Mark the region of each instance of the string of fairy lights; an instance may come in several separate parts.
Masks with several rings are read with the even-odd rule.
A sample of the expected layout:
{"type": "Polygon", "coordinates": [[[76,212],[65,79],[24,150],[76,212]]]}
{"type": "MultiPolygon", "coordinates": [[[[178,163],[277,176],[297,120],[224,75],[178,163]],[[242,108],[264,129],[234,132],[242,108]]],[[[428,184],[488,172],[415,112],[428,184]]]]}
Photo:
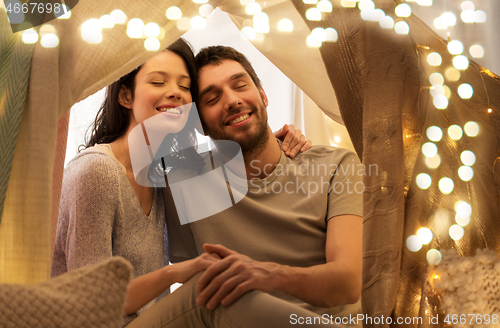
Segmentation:
{"type": "MultiPolygon", "coordinates": [[[[448,51],[453,57],[452,63],[444,63],[441,54],[425,47],[428,53],[426,58],[429,66],[437,69],[449,65],[444,71],[444,76],[438,72],[430,73],[429,80],[431,85],[429,89],[436,109],[442,111],[448,108],[449,99],[456,94],[465,101],[471,98],[474,92],[473,87],[464,80],[455,91],[446,85],[446,81],[459,83],[463,72],[469,68],[469,59],[464,54],[464,45],[460,40],[451,38],[448,32],[448,51]]],[[[81,38],[90,44],[99,44],[105,36],[105,30],[121,25],[126,25],[126,33],[128,37],[143,40],[145,49],[149,51],[157,51],[160,47],[160,41],[165,35],[165,31],[155,22],[144,23],[140,18],[128,18],[122,10],[116,9],[110,13],[84,22],[81,26],[81,38]]],[[[394,13],[387,13],[377,7],[372,0],[337,0],[345,8],[359,9],[362,20],[378,22],[382,29],[393,29],[396,34],[407,35],[411,29],[405,19],[412,15],[412,5],[432,7],[433,0],[406,0],[395,8],[394,13]]],[[[463,137],[474,138],[480,134],[480,127],[477,122],[469,121],[462,126],[455,124],[450,125],[445,132],[439,126],[431,126],[426,129],[427,142],[423,144],[421,151],[425,158],[426,166],[431,170],[438,168],[441,164],[441,158],[439,154],[438,143],[448,138],[458,143],[463,137]]],[[[245,7],[245,13],[252,17],[244,21],[241,33],[245,38],[255,41],[262,40],[270,30],[270,20],[260,4],[252,0],[240,0],[241,5],[245,7]]],[[[192,17],[184,16],[181,9],[175,6],[168,7],[165,12],[166,18],[175,22],[179,31],[186,31],[190,29],[204,29],[206,25],[205,18],[215,9],[205,0],[192,0],[200,5],[198,14],[192,17]]],[[[44,48],[56,48],[59,42],[54,25],[44,23],[37,32],[33,27],[22,32],[22,41],[27,44],[33,44],[39,41],[44,48]]],[[[455,224],[446,227],[451,238],[456,241],[464,237],[464,229],[470,222],[473,207],[461,199],[455,203],[455,224]]],[[[406,240],[406,247],[413,252],[417,252],[434,239],[433,230],[444,228],[438,224],[430,229],[424,226],[406,240]]],[[[486,22],[487,16],[485,12],[477,9],[472,1],[463,1],[460,5],[461,12],[459,16],[463,24],[480,24],[486,22]]],[[[314,28],[305,41],[309,47],[321,47],[323,42],[337,42],[338,32],[332,27],[324,28],[314,28]]],[[[307,20],[314,21],[321,21],[324,14],[332,12],[333,6],[329,0],[303,0],[304,4],[311,6],[304,13],[307,20]]],[[[474,178],[473,166],[476,160],[475,154],[470,150],[465,149],[460,154],[461,165],[458,169],[458,176],[464,183],[474,178]]],[[[433,24],[436,30],[446,31],[460,22],[453,11],[446,11],[435,18],[433,24]]],[[[446,196],[451,194],[459,182],[443,175],[437,182],[439,191],[446,196]]],[[[428,173],[418,173],[415,182],[420,189],[427,190],[434,182],[428,173]]],[[[294,28],[293,22],[287,18],[282,18],[274,24],[281,33],[292,33],[294,28]]],[[[436,265],[441,262],[441,253],[436,249],[426,251],[429,264],[436,265]]],[[[474,44],[469,49],[470,57],[481,58],[485,55],[482,45],[474,44]]],[[[444,209],[438,209],[434,216],[435,221],[448,222],[445,218],[448,214],[444,209]]],[[[67,14],[56,19],[69,19],[72,15],[68,7],[67,14]]],[[[488,103],[485,109],[488,113],[493,112],[488,103]]]]}

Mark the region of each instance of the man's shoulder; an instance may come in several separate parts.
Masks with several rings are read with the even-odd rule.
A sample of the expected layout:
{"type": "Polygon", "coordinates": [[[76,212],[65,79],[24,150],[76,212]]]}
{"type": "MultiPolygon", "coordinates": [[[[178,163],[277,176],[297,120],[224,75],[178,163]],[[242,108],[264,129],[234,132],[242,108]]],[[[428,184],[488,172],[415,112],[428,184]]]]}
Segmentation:
{"type": "Polygon", "coordinates": [[[339,163],[346,157],[359,161],[357,155],[352,151],[348,149],[330,146],[324,145],[315,145],[306,151],[297,155],[295,159],[297,161],[302,162],[304,161],[309,162],[313,159],[316,161],[320,161],[324,160],[330,163],[339,163]]]}

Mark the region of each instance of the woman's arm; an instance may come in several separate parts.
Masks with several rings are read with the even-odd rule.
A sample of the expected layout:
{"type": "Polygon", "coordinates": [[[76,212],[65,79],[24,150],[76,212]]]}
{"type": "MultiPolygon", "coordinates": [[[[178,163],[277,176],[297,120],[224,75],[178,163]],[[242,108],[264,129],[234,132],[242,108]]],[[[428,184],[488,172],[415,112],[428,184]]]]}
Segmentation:
{"type": "Polygon", "coordinates": [[[184,283],[192,277],[196,273],[204,270],[220,259],[214,254],[212,255],[205,253],[195,258],[182,262],[166,266],[160,269],[133,279],[129,284],[125,302],[125,314],[128,315],[134,313],[154,299],[159,296],[162,292],[175,283],[184,283]]]}

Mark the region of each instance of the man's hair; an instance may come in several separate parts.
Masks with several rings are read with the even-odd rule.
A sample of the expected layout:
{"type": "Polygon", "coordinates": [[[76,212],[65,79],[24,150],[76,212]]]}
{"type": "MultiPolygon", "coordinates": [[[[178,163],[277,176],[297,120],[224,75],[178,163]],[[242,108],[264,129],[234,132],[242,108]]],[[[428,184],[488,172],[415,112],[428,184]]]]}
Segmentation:
{"type": "Polygon", "coordinates": [[[241,53],[231,47],[223,46],[211,46],[203,48],[196,56],[196,60],[198,71],[203,67],[209,65],[219,65],[222,61],[227,60],[232,60],[237,62],[242,65],[242,66],[249,75],[258,89],[261,85],[261,82],[247,58],[241,53]]]}

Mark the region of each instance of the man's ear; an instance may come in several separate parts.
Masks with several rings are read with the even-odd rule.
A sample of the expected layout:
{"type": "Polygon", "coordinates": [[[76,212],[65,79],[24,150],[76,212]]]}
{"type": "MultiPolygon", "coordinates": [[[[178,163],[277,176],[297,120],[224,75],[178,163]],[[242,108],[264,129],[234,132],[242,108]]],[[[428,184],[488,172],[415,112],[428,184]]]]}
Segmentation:
{"type": "Polygon", "coordinates": [[[262,86],[262,84],[259,88],[259,91],[262,99],[266,107],[268,106],[268,99],[266,94],[262,86]]]}
{"type": "Polygon", "coordinates": [[[119,92],[118,98],[118,102],[124,107],[130,109],[132,109],[132,94],[130,90],[126,86],[122,85],[121,86],[119,92]]]}

